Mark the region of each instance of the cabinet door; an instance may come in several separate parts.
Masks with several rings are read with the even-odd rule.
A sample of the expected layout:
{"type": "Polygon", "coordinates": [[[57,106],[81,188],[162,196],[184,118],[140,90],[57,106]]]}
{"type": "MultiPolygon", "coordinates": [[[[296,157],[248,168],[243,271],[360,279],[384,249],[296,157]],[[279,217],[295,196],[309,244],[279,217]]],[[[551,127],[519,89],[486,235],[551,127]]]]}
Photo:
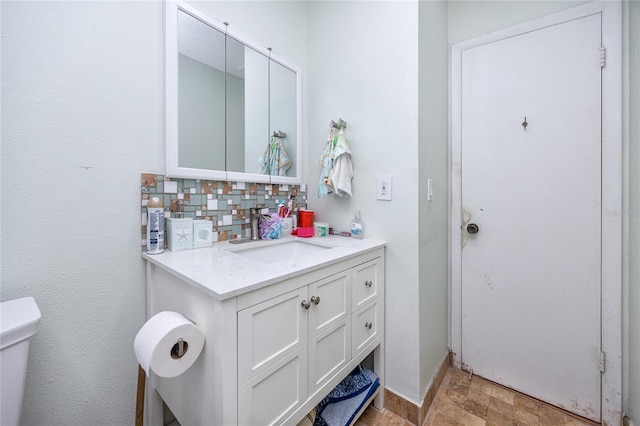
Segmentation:
{"type": "Polygon", "coordinates": [[[309,311],[309,338],[312,339],[338,323],[345,320],[349,314],[350,296],[350,288],[351,272],[347,270],[320,280],[309,285],[308,296],[311,303],[309,311]]]}
{"type": "Polygon", "coordinates": [[[242,385],[250,379],[271,366],[280,358],[296,350],[307,343],[307,332],[308,310],[301,306],[307,295],[307,288],[303,287],[250,307],[238,312],[238,384],[242,385]]]}
{"type": "Polygon", "coordinates": [[[382,326],[382,305],[377,302],[369,306],[352,315],[352,355],[354,356],[362,350],[367,345],[383,332],[379,326],[382,326]]]}
{"type": "Polygon", "coordinates": [[[353,270],[353,277],[352,290],[353,296],[352,301],[352,311],[355,312],[363,306],[370,302],[379,295],[381,282],[384,277],[379,276],[381,270],[381,258],[356,266],[353,270]]]}
{"type": "Polygon", "coordinates": [[[238,390],[238,425],[268,425],[279,424],[291,414],[301,404],[307,399],[307,346],[305,345],[278,362],[243,385],[238,390]]]}
{"type": "Polygon", "coordinates": [[[309,395],[314,393],[328,380],[335,376],[338,371],[351,360],[351,319],[350,318],[330,330],[310,341],[308,345],[308,369],[309,375],[308,379],[309,395]]]}

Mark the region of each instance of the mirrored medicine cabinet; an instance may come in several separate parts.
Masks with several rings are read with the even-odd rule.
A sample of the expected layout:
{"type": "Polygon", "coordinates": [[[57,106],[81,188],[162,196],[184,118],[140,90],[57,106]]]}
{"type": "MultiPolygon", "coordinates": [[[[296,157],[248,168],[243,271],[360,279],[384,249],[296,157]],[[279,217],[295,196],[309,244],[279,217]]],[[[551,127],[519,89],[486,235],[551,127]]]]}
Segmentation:
{"type": "Polygon", "coordinates": [[[217,22],[184,3],[167,1],[165,14],[166,50],[166,172],[168,176],[203,179],[297,184],[301,182],[300,71],[265,48],[249,41],[232,30],[229,25],[217,22]]]}

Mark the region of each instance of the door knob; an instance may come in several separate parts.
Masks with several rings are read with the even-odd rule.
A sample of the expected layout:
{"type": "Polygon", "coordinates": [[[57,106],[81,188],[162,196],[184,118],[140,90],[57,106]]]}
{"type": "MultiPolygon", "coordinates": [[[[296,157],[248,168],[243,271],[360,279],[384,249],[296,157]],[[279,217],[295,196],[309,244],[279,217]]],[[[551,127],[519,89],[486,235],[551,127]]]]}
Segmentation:
{"type": "Polygon", "coordinates": [[[479,232],[479,228],[478,225],[471,223],[472,224],[468,224],[466,228],[468,233],[471,234],[476,234],[479,232]]]}

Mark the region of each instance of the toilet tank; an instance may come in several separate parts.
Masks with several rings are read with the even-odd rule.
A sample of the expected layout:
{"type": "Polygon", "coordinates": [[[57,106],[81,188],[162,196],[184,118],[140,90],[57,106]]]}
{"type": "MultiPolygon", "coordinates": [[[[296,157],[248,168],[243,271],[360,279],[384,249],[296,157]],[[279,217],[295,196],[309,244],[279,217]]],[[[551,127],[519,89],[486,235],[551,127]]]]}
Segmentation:
{"type": "Polygon", "coordinates": [[[20,420],[26,375],[29,346],[29,338],[35,334],[41,317],[40,311],[33,297],[26,297],[0,303],[0,383],[0,425],[5,426],[19,425],[20,420]]]}

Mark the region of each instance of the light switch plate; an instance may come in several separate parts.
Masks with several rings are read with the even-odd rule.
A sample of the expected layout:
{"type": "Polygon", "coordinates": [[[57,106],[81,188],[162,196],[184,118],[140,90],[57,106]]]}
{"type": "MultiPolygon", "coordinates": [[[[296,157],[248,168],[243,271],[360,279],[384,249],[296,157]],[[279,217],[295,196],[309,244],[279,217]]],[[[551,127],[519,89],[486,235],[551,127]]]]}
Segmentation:
{"type": "Polygon", "coordinates": [[[388,175],[381,175],[377,177],[377,200],[386,200],[390,201],[392,198],[392,176],[388,175]]]}

